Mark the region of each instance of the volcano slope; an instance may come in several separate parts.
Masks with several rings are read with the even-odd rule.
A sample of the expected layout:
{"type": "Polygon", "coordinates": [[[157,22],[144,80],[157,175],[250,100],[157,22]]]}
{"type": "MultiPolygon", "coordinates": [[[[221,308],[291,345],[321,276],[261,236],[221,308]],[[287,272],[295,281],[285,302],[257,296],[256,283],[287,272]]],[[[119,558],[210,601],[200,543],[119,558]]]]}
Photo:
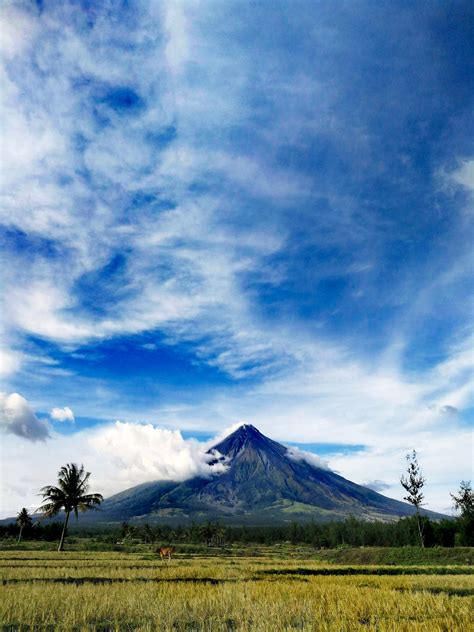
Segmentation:
{"type": "MultiPolygon", "coordinates": [[[[363,486],[356,484],[329,470],[304,459],[295,457],[290,449],[268,438],[251,425],[243,425],[209,451],[215,455],[215,462],[220,461],[227,465],[225,471],[208,478],[197,477],[181,482],[151,482],[142,484],[117,494],[105,500],[99,512],[88,513],[89,522],[112,523],[127,520],[154,523],[183,524],[193,521],[199,522],[218,519],[227,524],[273,524],[306,520],[339,520],[351,515],[371,520],[392,521],[399,517],[413,514],[414,508],[408,504],[391,499],[363,486]]],[[[441,514],[425,511],[431,518],[442,518],[441,514]]]]}

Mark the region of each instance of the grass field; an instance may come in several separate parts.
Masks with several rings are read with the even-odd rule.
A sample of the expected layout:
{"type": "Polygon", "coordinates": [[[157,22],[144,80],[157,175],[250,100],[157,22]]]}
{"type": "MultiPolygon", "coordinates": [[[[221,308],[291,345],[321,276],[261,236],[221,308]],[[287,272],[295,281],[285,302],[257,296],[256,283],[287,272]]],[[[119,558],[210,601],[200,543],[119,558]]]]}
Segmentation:
{"type": "Polygon", "coordinates": [[[319,559],[305,550],[296,548],[262,547],[258,549],[235,549],[219,556],[180,552],[170,563],[161,563],[151,552],[129,553],[71,551],[60,554],[52,551],[25,551],[5,550],[0,553],[0,620],[3,631],[52,630],[187,630],[311,630],[332,631],[361,630],[466,631],[474,628],[474,566],[460,562],[443,565],[426,560],[424,564],[384,565],[337,564],[319,559]]]}

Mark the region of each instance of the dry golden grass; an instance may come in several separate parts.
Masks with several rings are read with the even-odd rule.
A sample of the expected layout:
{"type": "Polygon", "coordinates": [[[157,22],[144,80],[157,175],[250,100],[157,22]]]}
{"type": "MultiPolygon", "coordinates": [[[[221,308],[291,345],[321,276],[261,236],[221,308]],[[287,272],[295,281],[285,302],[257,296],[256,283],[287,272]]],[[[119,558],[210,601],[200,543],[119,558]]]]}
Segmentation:
{"type": "MultiPolygon", "coordinates": [[[[0,552],[0,621],[5,630],[171,630],[175,631],[254,630],[269,631],[294,630],[348,631],[352,630],[463,631],[473,629],[474,593],[473,568],[433,569],[413,569],[409,571],[430,574],[376,575],[384,567],[352,567],[351,575],[318,575],[325,571],[347,573],[349,568],[303,560],[243,557],[177,558],[168,564],[134,554],[25,552],[0,552]]],[[[398,572],[391,566],[386,572],[398,572]]]]}

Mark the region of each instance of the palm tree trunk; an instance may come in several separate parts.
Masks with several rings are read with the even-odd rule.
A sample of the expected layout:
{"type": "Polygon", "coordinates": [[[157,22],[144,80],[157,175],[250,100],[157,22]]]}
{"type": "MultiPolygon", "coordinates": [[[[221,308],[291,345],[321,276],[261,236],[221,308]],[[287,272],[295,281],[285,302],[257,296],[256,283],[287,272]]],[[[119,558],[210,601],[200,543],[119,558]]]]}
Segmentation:
{"type": "Polygon", "coordinates": [[[23,525],[22,526],[21,524],[20,529],[18,540],[17,543],[18,545],[21,541],[23,528],[23,525]]]}
{"type": "Polygon", "coordinates": [[[71,511],[66,511],[66,516],[63,528],[59,545],[58,549],[58,553],[59,552],[63,551],[65,537],[69,518],[70,512],[71,511]]]}

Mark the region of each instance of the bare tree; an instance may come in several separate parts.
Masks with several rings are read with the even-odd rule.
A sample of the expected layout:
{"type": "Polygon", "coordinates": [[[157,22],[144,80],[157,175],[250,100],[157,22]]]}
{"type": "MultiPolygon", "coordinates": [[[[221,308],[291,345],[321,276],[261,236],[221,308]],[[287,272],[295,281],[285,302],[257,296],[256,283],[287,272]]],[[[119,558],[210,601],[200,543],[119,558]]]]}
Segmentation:
{"type": "Polygon", "coordinates": [[[423,526],[420,513],[420,509],[423,504],[424,497],[422,490],[425,484],[426,480],[421,473],[417,458],[417,454],[415,450],[406,455],[407,465],[407,471],[406,475],[402,475],[400,479],[401,484],[408,494],[403,498],[415,507],[417,524],[421,546],[425,546],[424,541],[423,526]]]}

